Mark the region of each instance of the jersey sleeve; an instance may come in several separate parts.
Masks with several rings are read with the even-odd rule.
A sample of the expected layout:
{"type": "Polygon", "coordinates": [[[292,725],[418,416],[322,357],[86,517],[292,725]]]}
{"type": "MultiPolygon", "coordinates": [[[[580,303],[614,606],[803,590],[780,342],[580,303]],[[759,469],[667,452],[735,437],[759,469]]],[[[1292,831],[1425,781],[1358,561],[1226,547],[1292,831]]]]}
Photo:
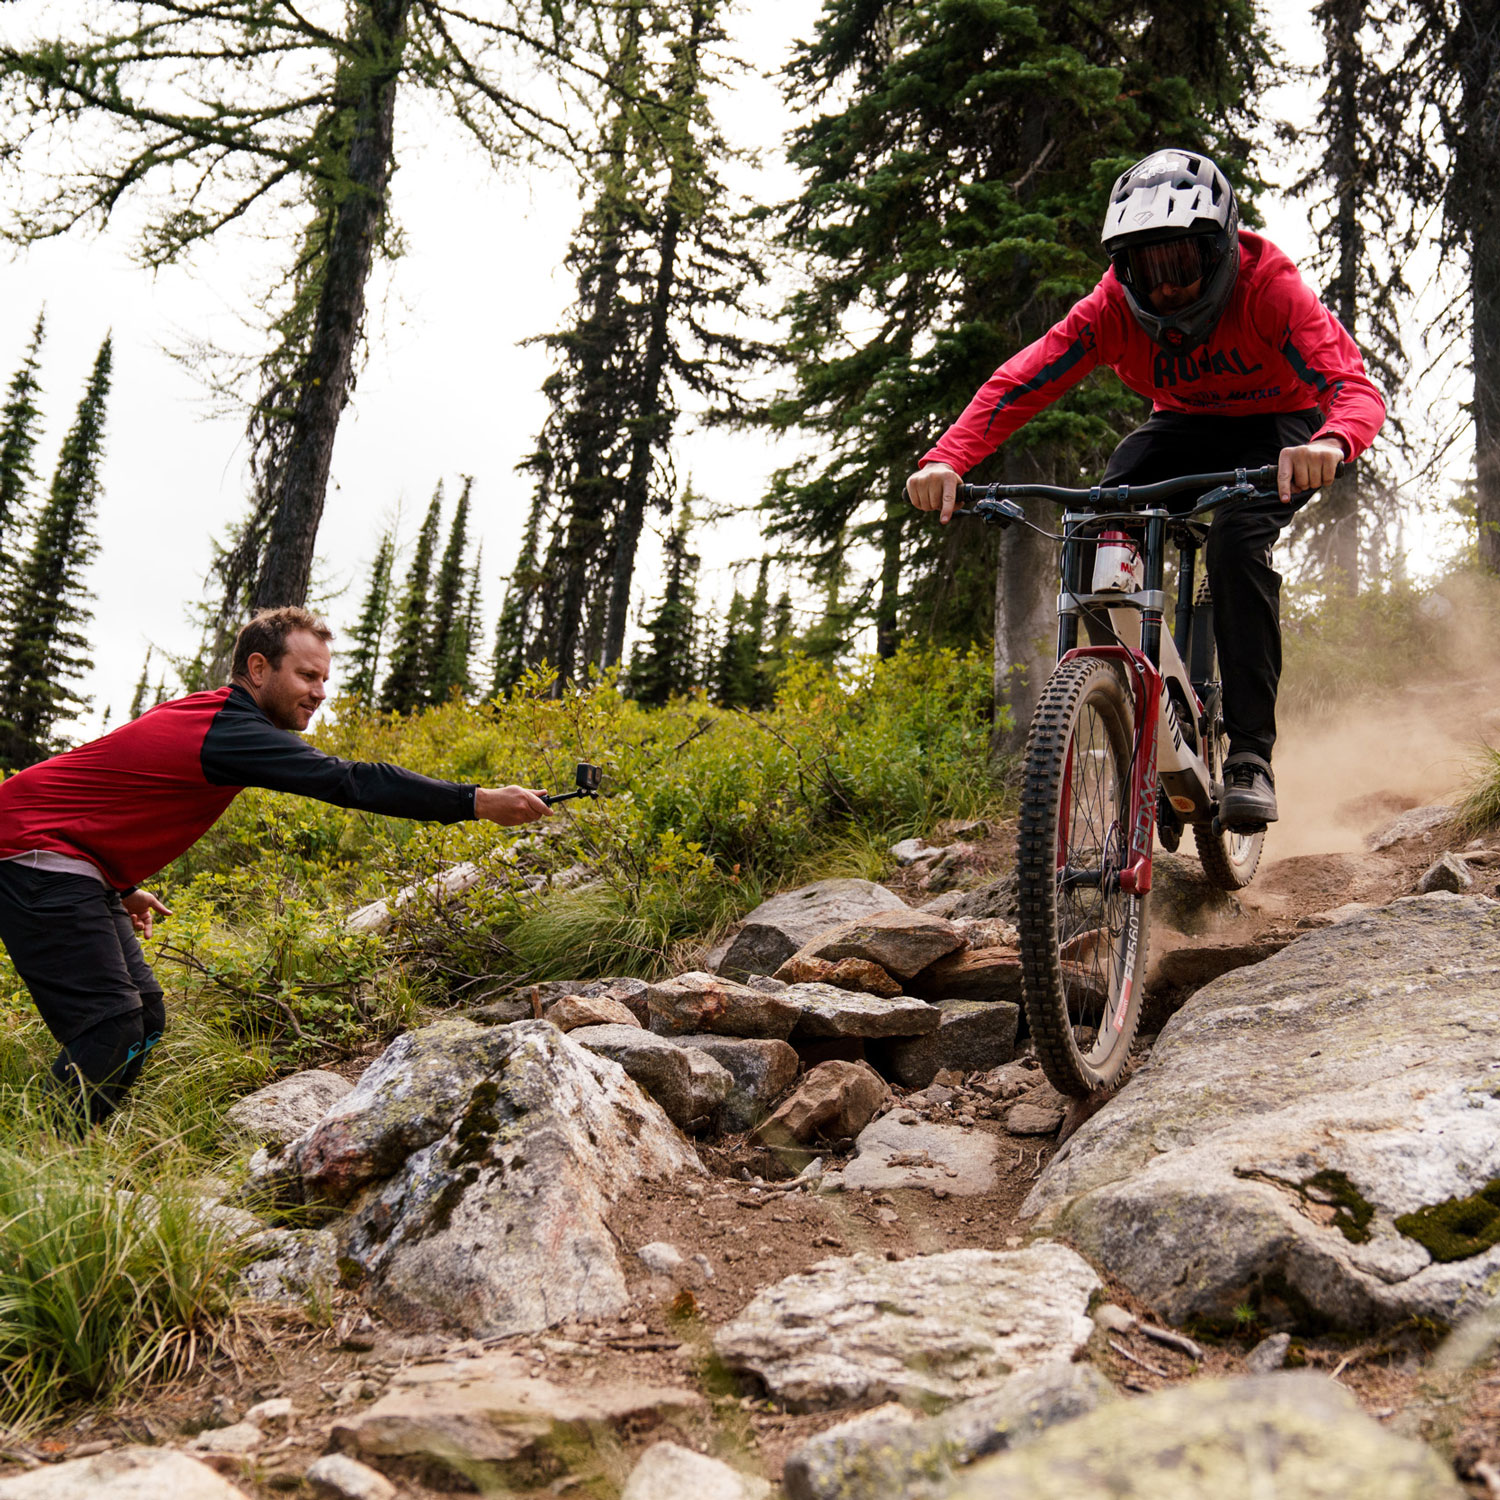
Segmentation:
{"type": "Polygon", "coordinates": [[[475,787],[427,777],[390,764],[349,761],[324,753],[292,733],[276,728],[257,713],[219,713],[205,736],[201,752],[202,770],[210,784],[261,788],[305,796],[339,806],[385,815],[446,824],[474,818],[475,787]]]}
{"type": "Polygon", "coordinates": [[[1106,307],[1102,283],[1044,335],[1005,362],[980,389],[959,418],[947,430],[920,463],[945,462],[961,475],[994,452],[1007,438],[1088,374],[1100,361],[1100,321],[1106,307]]]}
{"type": "Polygon", "coordinates": [[[1299,378],[1312,387],[1325,421],[1310,441],[1331,437],[1342,439],[1351,461],[1369,447],[1387,415],[1382,393],[1368,377],[1357,345],[1338,319],[1298,277],[1291,278],[1290,296],[1282,334],[1281,352],[1299,378]]]}

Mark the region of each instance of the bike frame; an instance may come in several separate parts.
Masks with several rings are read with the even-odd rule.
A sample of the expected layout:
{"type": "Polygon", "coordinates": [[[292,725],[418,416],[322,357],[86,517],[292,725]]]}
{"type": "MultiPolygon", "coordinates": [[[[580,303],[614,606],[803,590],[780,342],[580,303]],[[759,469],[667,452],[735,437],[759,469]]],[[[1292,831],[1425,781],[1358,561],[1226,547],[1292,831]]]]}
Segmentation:
{"type": "MultiPolygon", "coordinates": [[[[1216,816],[1219,793],[1212,768],[1183,732],[1172,690],[1191,714],[1196,746],[1207,747],[1212,729],[1211,714],[1182,659],[1189,652],[1194,610],[1194,570],[1201,537],[1192,526],[1193,520],[1227,501],[1264,496],[1276,482],[1273,467],[1198,475],[1141,486],[1095,487],[1088,491],[1043,485],[960,485],[958,497],[979,502],[969,514],[1001,527],[1019,521],[1030,525],[1016,499],[1037,497],[1073,505],[1086,498],[1086,508],[1064,511],[1057,647],[1058,664],[1085,656],[1111,661],[1122,669],[1134,697],[1134,721],[1128,815],[1128,842],[1117,881],[1124,894],[1149,894],[1159,788],[1187,823],[1209,822],[1216,816]],[[1128,526],[1144,567],[1140,588],[1094,588],[1086,574],[1106,526],[1128,526]],[[1163,633],[1165,555],[1171,526],[1179,529],[1180,560],[1175,631],[1163,633]],[[1183,516],[1159,506],[1130,507],[1133,487],[1137,502],[1157,500],[1196,489],[1203,497],[1183,516]],[[1089,632],[1089,644],[1079,644],[1080,625],[1089,632]]],[[[1066,769],[1059,824],[1059,869],[1064,865],[1072,771],[1071,758],[1066,769]]]]}

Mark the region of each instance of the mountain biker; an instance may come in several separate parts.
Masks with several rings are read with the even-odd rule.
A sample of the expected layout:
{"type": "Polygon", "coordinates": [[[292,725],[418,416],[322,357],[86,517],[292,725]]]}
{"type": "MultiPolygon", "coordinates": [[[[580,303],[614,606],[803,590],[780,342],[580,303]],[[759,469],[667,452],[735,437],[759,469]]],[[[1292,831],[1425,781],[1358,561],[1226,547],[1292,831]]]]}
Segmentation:
{"type": "Polygon", "coordinates": [[[138,884],[177,858],[210,828],[244,787],[270,788],[364,811],[443,823],[482,818],[508,827],[549,815],[539,793],[517,786],[492,789],[428,778],[389,764],[345,761],[324,753],[299,737],[325,698],[332,632],[318,616],[296,606],[256,613],[235,638],[230,686],[169,701],[103,737],[36,764],[0,782],[0,939],[59,1048],[50,1076],[67,1097],[77,1125],[100,1122],[115,1110],[165,1028],[164,997],[135,936],[150,936],[155,916],[171,916],[165,904],[138,884]]]}
{"type": "Polygon", "coordinates": [[[1278,818],[1271,763],[1281,662],[1280,577],[1271,564],[1271,545],[1297,509],[1291,494],[1331,482],[1339,464],[1366,450],[1384,420],[1385,406],[1348,332],[1302,280],[1293,262],[1264,236],[1241,230],[1234,192],[1216,164],[1200,153],[1165,148],[1129,168],[1112,187],[1102,240],[1112,262],[1095,288],[1046,334],[999,367],[906,481],[912,504],[950,521],[961,476],[1101,362],[1112,367],[1128,387],[1154,401],[1151,417],[1118,445],[1104,473],[1103,484],[1146,483],[1191,473],[1278,464],[1278,498],[1233,506],[1217,515],[1207,538],[1206,561],[1223,682],[1223,711],[1229,743],[1220,816],[1226,827],[1249,829],[1278,818]]]}

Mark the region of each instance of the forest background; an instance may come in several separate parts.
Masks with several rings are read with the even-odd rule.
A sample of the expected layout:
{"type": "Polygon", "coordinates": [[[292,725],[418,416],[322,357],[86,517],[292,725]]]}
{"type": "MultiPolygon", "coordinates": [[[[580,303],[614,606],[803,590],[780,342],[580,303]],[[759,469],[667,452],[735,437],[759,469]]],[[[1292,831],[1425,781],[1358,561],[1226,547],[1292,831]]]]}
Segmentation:
{"type": "MultiPolygon", "coordinates": [[[[565,258],[590,190],[574,164],[494,166],[422,97],[401,100],[391,205],[405,237],[404,254],[372,271],[367,356],[339,426],[315,587],[341,631],[354,625],[379,536],[397,523],[396,593],[436,482],[446,481],[449,513],[466,475],[473,478],[466,564],[482,557],[478,610],[490,632],[521,545],[532,478],[515,467],[534,451],[549,409],[541,388],[558,355],[541,340],[565,323],[578,283],[565,258]]],[[[91,706],[66,732],[74,738],[127,711],[148,644],[155,650],[151,695],[178,687],[167,659],[192,660],[203,622],[183,600],[211,595],[210,546],[241,519],[251,481],[244,411],[217,407],[181,357],[211,342],[255,355],[254,297],[283,266],[285,245],[227,230],[175,265],[143,269],[138,246],[147,206],[127,197],[102,235],[78,232],[30,245],[0,269],[0,349],[19,357],[40,307],[48,311],[40,402],[45,451],[60,438],[104,330],[113,330],[114,379],[100,477],[99,554],[81,580],[93,608],[92,665],[77,688],[91,706]]],[[[1312,232],[1329,192],[1319,128],[1329,18],[1357,16],[1373,65],[1393,70],[1424,20],[1420,8],[1321,7],[1320,15],[1275,3],[1254,13],[1272,50],[1251,91],[1218,113],[1244,148],[1268,232],[1325,288],[1331,269],[1312,232]],[[1311,194],[1289,192],[1305,172],[1313,178],[1311,194]]],[[[819,437],[788,423],[717,428],[700,419],[725,406],[714,394],[688,395],[667,452],[677,488],[691,481],[698,491],[698,609],[724,616],[737,590],[750,602],[759,557],[772,554],[770,593],[790,592],[801,632],[818,624],[828,582],[809,571],[806,539],[761,536],[776,512],[757,511],[777,471],[818,452],[819,437]]],[[[1464,351],[1422,339],[1450,304],[1463,301],[1462,270],[1441,278],[1432,240],[1401,261],[1412,295],[1400,305],[1404,388],[1394,392],[1410,444],[1395,462],[1404,485],[1384,512],[1402,527],[1376,568],[1404,563],[1429,573],[1466,543],[1450,502],[1463,500],[1471,461],[1464,351]]],[[[717,126],[734,150],[760,154],[722,162],[727,202],[740,209],[793,203],[804,183],[786,159],[786,133],[797,124],[780,76],[795,40],[812,38],[820,7],[810,1],[726,12],[706,93],[717,126]],[[745,60],[741,69],[716,60],[726,52],[745,60]]],[[[795,245],[762,245],[768,286],[748,289],[735,331],[774,343],[785,337],[784,299],[805,284],[809,258],[795,245]]],[[[647,600],[659,596],[674,517],[650,510],[635,578],[632,640],[647,600]]],[[[36,29],[61,35],[90,5],[20,5],[3,17],[9,41],[36,29]]],[[[789,388],[786,362],[751,369],[742,396],[761,400],[789,388]]],[[[853,647],[875,645],[874,605],[834,632],[853,647]]],[[[870,583],[879,560],[855,542],[845,596],[870,583]]],[[[900,430],[888,468],[921,450],[900,430]]],[[[934,437],[950,413],[939,399],[925,433],[934,437]]],[[[971,610],[970,638],[986,636],[990,621],[971,610]]],[[[841,7],[853,16],[903,7],[841,7]]],[[[779,214],[761,224],[767,240],[782,224],[779,214]]],[[[1435,128],[1428,144],[1439,167],[1442,152],[1435,128]]]]}

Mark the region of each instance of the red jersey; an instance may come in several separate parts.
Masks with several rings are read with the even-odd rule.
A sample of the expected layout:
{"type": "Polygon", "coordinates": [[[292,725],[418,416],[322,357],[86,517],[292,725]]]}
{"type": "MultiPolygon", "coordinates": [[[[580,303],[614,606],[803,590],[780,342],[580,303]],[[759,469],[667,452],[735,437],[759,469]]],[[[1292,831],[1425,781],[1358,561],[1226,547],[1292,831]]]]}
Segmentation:
{"type": "Polygon", "coordinates": [[[244,687],[234,686],[190,695],[161,705],[107,735],[28,768],[0,782],[0,859],[38,850],[89,860],[117,890],[137,884],[176,859],[210,828],[244,787],[252,786],[304,795],[345,807],[430,821],[453,822],[474,817],[475,787],[430,778],[387,764],[346,761],[321,752],[297,735],[274,726],[244,687]]]}
{"type": "Polygon", "coordinates": [[[1054,327],[999,368],[921,462],[945,462],[961,474],[991,454],[1007,438],[1101,363],[1112,367],[1128,387],[1153,401],[1155,410],[1229,416],[1321,409],[1325,421],[1312,438],[1341,437],[1352,460],[1368,447],[1385,418],[1385,401],[1367,376],[1355,341],[1301,278],[1296,266],[1281,250],[1259,235],[1241,230],[1239,270],[1231,299],[1209,340],[1189,353],[1172,353],[1154,342],[1135,319],[1113,269],[1054,327]]]}

